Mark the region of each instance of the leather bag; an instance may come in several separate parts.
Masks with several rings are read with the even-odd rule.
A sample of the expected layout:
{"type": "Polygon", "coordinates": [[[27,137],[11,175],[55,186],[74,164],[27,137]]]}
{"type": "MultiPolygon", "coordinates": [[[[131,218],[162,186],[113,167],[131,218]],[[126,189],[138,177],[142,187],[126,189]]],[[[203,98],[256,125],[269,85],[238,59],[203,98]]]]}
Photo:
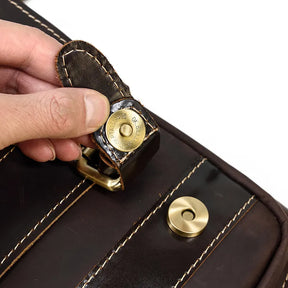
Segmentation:
{"type": "MultiPolygon", "coordinates": [[[[201,288],[205,287],[238,288],[284,288],[288,287],[288,211],[253,182],[195,141],[152,113],[139,104],[138,110],[142,111],[141,117],[147,126],[144,144],[128,157],[126,152],[114,151],[114,147],[99,140],[100,134],[94,134],[101,155],[92,161],[97,163],[97,168],[110,173],[111,167],[121,176],[118,182],[123,191],[111,192],[101,186],[93,177],[81,175],[73,165],[57,161],[46,163],[37,163],[25,157],[16,147],[12,146],[0,151],[0,226],[1,230],[0,245],[0,287],[77,287],[81,288],[108,287],[185,287],[201,288]],[[182,197],[193,197],[204,203],[209,213],[209,221],[202,233],[195,237],[184,237],[172,231],[167,222],[170,205],[182,197]],[[112,165],[120,156],[125,165],[112,165]],[[104,161],[107,166],[99,167],[104,161]],[[137,171],[137,177],[132,176],[137,171]]],[[[69,72],[73,76],[71,84],[63,75],[63,65],[58,60],[58,72],[64,86],[89,87],[100,91],[108,97],[111,103],[118,97],[125,102],[122,107],[134,107],[128,86],[123,83],[107,59],[96,49],[83,42],[67,43],[71,40],[55,27],[33,11],[20,0],[0,0],[0,18],[36,27],[65,45],[58,56],[62,60],[66,48],[72,45],[74,50],[86,51],[82,60],[86,73],[98,73],[97,79],[88,78],[88,83],[83,83],[82,74],[73,59],[68,59],[69,72]],[[90,66],[88,53],[97,63],[90,66]]],[[[83,162],[91,160],[89,152],[83,162]]]]}

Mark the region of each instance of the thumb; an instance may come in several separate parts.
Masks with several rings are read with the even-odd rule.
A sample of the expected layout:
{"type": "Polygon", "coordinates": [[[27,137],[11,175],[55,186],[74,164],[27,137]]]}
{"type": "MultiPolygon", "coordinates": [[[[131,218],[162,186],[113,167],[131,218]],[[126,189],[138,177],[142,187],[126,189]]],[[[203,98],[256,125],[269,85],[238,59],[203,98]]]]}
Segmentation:
{"type": "Polygon", "coordinates": [[[80,136],[94,132],[105,122],[109,114],[109,103],[107,98],[94,90],[78,88],[59,88],[57,89],[49,90],[31,94],[21,95],[16,95],[0,94],[0,149],[12,144],[32,139],[47,138],[71,138],[80,136]]]}

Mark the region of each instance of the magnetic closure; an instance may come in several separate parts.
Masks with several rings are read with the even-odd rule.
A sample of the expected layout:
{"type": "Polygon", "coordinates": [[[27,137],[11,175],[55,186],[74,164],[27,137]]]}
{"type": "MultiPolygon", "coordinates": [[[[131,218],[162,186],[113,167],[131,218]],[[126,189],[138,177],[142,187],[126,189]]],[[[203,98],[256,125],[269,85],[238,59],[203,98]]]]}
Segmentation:
{"type": "Polygon", "coordinates": [[[123,190],[127,182],[136,177],[158,150],[160,139],[158,126],[148,111],[137,101],[132,97],[129,88],[119,77],[112,66],[101,52],[91,45],[83,41],[72,41],[63,46],[58,55],[56,63],[59,78],[64,87],[77,87],[94,89],[106,96],[110,103],[110,114],[106,123],[91,135],[93,141],[95,142],[97,149],[93,151],[86,149],[81,160],[78,163],[78,170],[88,178],[106,189],[113,191],[121,189],[123,190]]]}

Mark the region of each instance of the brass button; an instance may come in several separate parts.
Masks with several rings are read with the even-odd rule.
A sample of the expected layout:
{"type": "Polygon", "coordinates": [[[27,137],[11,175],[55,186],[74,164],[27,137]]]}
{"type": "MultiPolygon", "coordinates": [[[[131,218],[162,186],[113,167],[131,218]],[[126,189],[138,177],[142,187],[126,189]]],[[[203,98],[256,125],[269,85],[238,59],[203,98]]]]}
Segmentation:
{"type": "Polygon", "coordinates": [[[168,209],[167,222],[171,230],[177,234],[183,237],[193,237],[197,236],[202,233],[208,222],[209,218],[209,214],[207,209],[205,205],[199,200],[193,197],[185,196],[186,197],[181,197],[173,201],[168,209]]]}
{"type": "Polygon", "coordinates": [[[123,137],[127,137],[131,136],[133,132],[133,127],[132,129],[131,125],[127,124],[122,124],[124,125],[121,125],[120,129],[120,133],[123,137]]]}
{"type": "Polygon", "coordinates": [[[107,121],[106,126],[106,134],[108,139],[112,146],[119,150],[124,152],[128,152],[132,151],[136,149],[143,143],[146,132],[145,124],[142,118],[139,114],[132,110],[128,109],[123,109],[115,112],[111,115],[107,121]]]}

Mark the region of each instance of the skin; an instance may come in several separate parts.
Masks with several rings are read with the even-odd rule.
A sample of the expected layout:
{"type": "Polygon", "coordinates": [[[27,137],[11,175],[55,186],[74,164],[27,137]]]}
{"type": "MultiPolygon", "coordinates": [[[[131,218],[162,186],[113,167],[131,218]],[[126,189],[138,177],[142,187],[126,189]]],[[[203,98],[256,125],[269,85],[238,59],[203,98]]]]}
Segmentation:
{"type": "Polygon", "coordinates": [[[44,162],[57,158],[64,161],[69,161],[77,159],[81,156],[80,144],[94,147],[88,135],[104,124],[109,114],[109,104],[107,98],[94,90],[78,88],[62,88],[57,77],[55,66],[55,58],[62,45],[37,29],[22,25],[0,20],[0,129],[0,150],[12,144],[17,144],[24,154],[37,161],[44,162]]]}

